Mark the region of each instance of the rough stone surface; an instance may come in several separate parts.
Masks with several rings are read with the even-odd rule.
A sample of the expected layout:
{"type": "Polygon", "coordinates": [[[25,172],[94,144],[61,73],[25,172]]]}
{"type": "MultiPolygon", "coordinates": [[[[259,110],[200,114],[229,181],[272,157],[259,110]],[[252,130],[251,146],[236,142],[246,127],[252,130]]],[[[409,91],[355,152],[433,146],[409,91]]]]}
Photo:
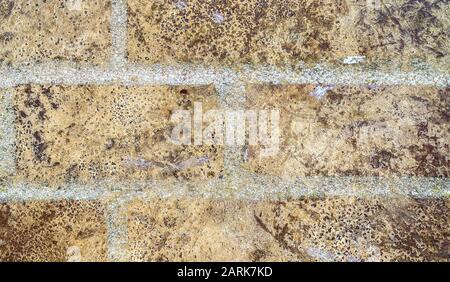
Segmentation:
{"type": "Polygon", "coordinates": [[[62,201],[58,202],[38,202],[16,203],[0,203],[0,261],[106,261],[106,226],[104,216],[104,207],[96,202],[83,202],[62,201]]]}
{"type": "Polygon", "coordinates": [[[158,200],[147,202],[135,202],[129,206],[127,215],[128,219],[128,247],[129,259],[133,261],[218,261],[251,260],[261,252],[268,252],[267,259],[280,260],[294,259],[295,257],[278,245],[270,235],[262,232],[254,222],[248,222],[250,218],[253,221],[253,215],[247,204],[243,202],[202,200],[198,199],[188,199],[178,200],[173,199],[169,200],[158,200]]]}
{"type": "Polygon", "coordinates": [[[248,85],[247,90],[247,109],[280,109],[280,129],[281,133],[280,152],[272,157],[260,157],[261,146],[249,146],[244,167],[257,173],[281,175],[288,177],[297,176],[361,176],[427,176],[450,177],[450,163],[449,88],[415,87],[394,86],[388,87],[362,86],[297,85],[248,85]]]}
{"type": "Polygon", "coordinates": [[[100,64],[107,61],[111,43],[109,31],[110,9],[110,1],[88,0],[73,1],[45,0],[36,0],[32,1],[24,0],[2,0],[0,4],[0,65],[27,65],[31,63],[36,63],[56,61],[64,61],[100,64]]]}
{"type": "Polygon", "coordinates": [[[255,65],[268,64],[281,66],[294,65],[303,62],[315,64],[321,62],[341,62],[345,64],[352,64],[364,61],[378,65],[390,66],[395,65],[408,69],[424,61],[445,71],[448,70],[450,45],[449,38],[450,23],[448,16],[450,9],[449,1],[442,0],[426,0],[422,1],[402,0],[376,1],[350,0],[288,0],[271,0],[267,1],[251,0],[240,1],[170,0],[128,0],[129,34],[128,52],[130,60],[144,63],[159,63],[190,62],[210,64],[227,64],[232,65],[249,63],[255,65]]]}
{"type": "Polygon", "coordinates": [[[128,209],[128,245],[129,259],[135,261],[305,261],[448,261],[448,218],[442,215],[448,214],[448,203],[444,200],[415,200],[407,198],[379,199],[358,199],[354,198],[338,199],[304,199],[282,202],[249,202],[233,200],[166,199],[147,202],[133,202],[128,209]]]}
{"type": "Polygon", "coordinates": [[[442,261],[449,262],[450,128],[450,0],[43,0],[0,0],[0,261],[442,261]],[[242,116],[229,123],[240,110],[252,110],[259,116],[257,133],[264,134],[262,110],[280,110],[280,151],[263,137],[251,144],[230,144],[232,127],[243,140],[256,136],[240,131],[246,123],[242,116]],[[172,132],[184,129],[193,124],[191,146],[171,143],[172,132]],[[197,130],[195,102],[201,102],[203,116],[202,129],[209,128],[208,134],[197,130]],[[181,125],[171,119],[176,110],[185,110],[192,120],[181,125]]]}
{"type": "Polygon", "coordinates": [[[149,87],[81,86],[48,86],[26,85],[15,88],[16,133],[16,158],[18,179],[54,185],[70,181],[90,182],[105,179],[125,180],[180,179],[185,180],[213,178],[220,176],[222,172],[223,154],[221,148],[210,146],[178,145],[171,143],[170,139],[174,125],[171,121],[172,112],[179,109],[191,109],[194,101],[202,102],[205,110],[218,106],[214,88],[210,86],[186,87],[159,86],[149,87]]]}

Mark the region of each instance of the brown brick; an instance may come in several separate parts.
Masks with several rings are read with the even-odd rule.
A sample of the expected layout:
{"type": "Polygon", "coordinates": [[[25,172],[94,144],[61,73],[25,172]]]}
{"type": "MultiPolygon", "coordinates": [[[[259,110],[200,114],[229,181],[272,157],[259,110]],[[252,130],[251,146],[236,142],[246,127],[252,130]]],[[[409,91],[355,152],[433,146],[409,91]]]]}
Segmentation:
{"type": "Polygon", "coordinates": [[[49,86],[27,85],[16,88],[15,97],[17,148],[16,159],[19,178],[52,184],[75,180],[85,182],[104,179],[131,181],[172,178],[180,178],[186,180],[218,177],[222,172],[222,148],[211,146],[177,145],[172,143],[170,139],[174,125],[171,121],[172,111],[180,109],[192,109],[193,102],[202,102],[204,110],[218,107],[214,87],[210,86],[187,87],[175,86],[133,87],[99,86],[49,86]]]}
{"type": "Polygon", "coordinates": [[[252,256],[270,260],[291,260],[297,257],[277,244],[273,237],[259,228],[254,219],[253,210],[254,206],[247,203],[235,201],[218,201],[203,199],[182,199],[182,200],[170,199],[145,202],[134,202],[129,206],[127,215],[128,221],[128,251],[131,261],[233,261],[252,260],[252,256]]]}
{"type": "Polygon", "coordinates": [[[4,203],[0,204],[0,261],[106,261],[106,227],[104,215],[104,207],[96,202],[62,201],[52,202],[4,203]]]}
{"type": "Polygon", "coordinates": [[[27,0],[6,0],[0,2],[0,64],[15,65],[27,64],[34,62],[68,61],[99,64],[108,59],[110,43],[109,23],[111,10],[109,1],[85,0],[78,1],[38,0],[31,1],[27,0]],[[75,3],[80,3],[79,10],[75,3]]]}
{"type": "Polygon", "coordinates": [[[447,215],[449,211],[446,200],[415,200],[406,198],[382,199],[348,199],[305,199],[283,202],[249,202],[233,200],[219,200],[171,199],[132,203],[128,209],[128,251],[132,261],[294,261],[314,261],[318,260],[347,261],[443,261],[448,260],[448,228],[447,215]]]}
{"type": "Polygon", "coordinates": [[[449,144],[450,136],[449,116],[450,88],[391,86],[381,87],[367,86],[281,85],[277,86],[263,85],[249,85],[247,89],[248,101],[247,107],[253,109],[280,109],[280,149],[277,155],[261,158],[259,153],[262,146],[249,146],[245,168],[259,173],[291,176],[387,176],[439,176],[448,177],[450,173],[450,151],[449,144]]]}
{"type": "Polygon", "coordinates": [[[128,51],[130,60],[141,62],[158,63],[189,62],[239,64],[247,63],[254,64],[290,65],[302,62],[312,63],[341,61],[350,56],[366,56],[368,62],[391,66],[394,62],[401,66],[410,67],[414,63],[424,60],[444,69],[448,69],[450,44],[449,39],[450,22],[447,20],[450,6],[446,1],[435,0],[417,1],[401,0],[377,1],[355,0],[275,0],[261,1],[257,0],[225,1],[183,0],[178,1],[166,0],[128,0],[129,30],[129,40],[128,51]],[[378,6],[370,2],[383,4],[378,6]]]}

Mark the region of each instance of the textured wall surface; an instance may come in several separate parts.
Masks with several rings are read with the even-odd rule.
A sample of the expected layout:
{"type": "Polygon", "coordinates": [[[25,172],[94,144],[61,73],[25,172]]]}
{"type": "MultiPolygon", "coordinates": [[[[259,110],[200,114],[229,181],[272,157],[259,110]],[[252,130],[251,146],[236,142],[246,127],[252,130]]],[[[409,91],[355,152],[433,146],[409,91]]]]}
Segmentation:
{"type": "Polygon", "coordinates": [[[0,261],[450,261],[450,180],[450,2],[445,0],[220,0],[216,1],[196,0],[0,0],[0,261]],[[185,139],[173,139],[179,131],[185,139]],[[237,128],[248,128],[240,136],[237,128]]]}

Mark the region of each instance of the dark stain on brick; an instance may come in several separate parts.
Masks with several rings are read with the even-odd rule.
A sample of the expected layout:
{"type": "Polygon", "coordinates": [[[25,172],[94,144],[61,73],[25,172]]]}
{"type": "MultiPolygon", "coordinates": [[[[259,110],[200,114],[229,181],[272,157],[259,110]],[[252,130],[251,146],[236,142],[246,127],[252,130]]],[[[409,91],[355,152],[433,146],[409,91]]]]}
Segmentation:
{"type": "Polygon", "coordinates": [[[250,255],[251,261],[256,262],[258,262],[265,258],[267,254],[265,253],[267,252],[261,249],[257,249],[250,253],[250,255]]]}
{"type": "Polygon", "coordinates": [[[2,0],[0,2],[0,18],[2,18],[4,19],[9,17],[12,13],[15,5],[14,1],[2,0]]]}
{"type": "Polygon", "coordinates": [[[408,148],[413,155],[417,163],[416,172],[417,175],[423,175],[435,177],[449,177],[450,165],[450,161],[449,157],[439,152],[434,144],[427,143],[420,146],[416,145],[413,145],[408,148]]]}
{"type": "Polygon", "coordinates": [[[390,163],[392,158],[396,158],[394,154],[386,150],[382,149],[383,150],[376,150],[370,160],[371,164],[373,168],[386,169],[391,169],[391,165],[390,163]]]}
{"type": "Polygon", "coordinates": [[[0,44],[3,40],[3,43],[7,43],[11,41],[14,37],[14,33],[10,32],[5,32],[0,34],[0,44]]]}
{"type": "Polygon", "coordinates": [[[366,13],[359,14],[360,19],[358,25],[364,34],[378,34],[383,36],[374,37],[372,45],[364,46],[367,51],[389,47],[391,45],[401,55],[406,44],[411,45],[418,49],[433,54],[436,58],[440,58],[448,54],[448,46],[445,42],[448,37],[448,26],[436,16],[436,12],[442,12],[445,6],[448,5],[448,0],[409,0],[396,3],[392,3],[388,5],[381,5],[376,11],[376,16],[374,21],[369,24],[364,20],[366,13]]]}
{"type": "Polygon", "coordinates": [[[418,124],[417,125],[417,136],[422,138],[424,137],[428,137],[428,122],[422,122],[418,124]]]}
{"type": "Polygon", "coordinates": [[[0,212],[0,227],[3,227],[7,225],[10,215],[11,217],[10,207],[6,205],[1,205],[0,212]]]}
{"type": "MultiPolygon", "coordinates": [[[[101,207],[92,202],[62,201],[60,202],[36,202],[0,204],[0,237],[2,241],[0,245],[0,261],[65,261],[67,258],[67,248],[74,244],[76,239],[80,243],[85,239],[92,236],[104,236],[106,228],[102,219],[103,211],[101,207]],[[74,230],[79,230],[78,236],[74,234],[74,230]]],[[[83,256],[94,255],[99,259],[106,254],[106,249],[104,245],[96,245],[94,250],[90,249],[88,252],[92,254],[82,253],[83,256]]]]}
{"type": "Polygon", "coordinates": [[[280,245],[280,246],[294,254],[298,255],[299,258],[302,258],[302,260],[309,260],[309,257],[294,246],[292,246],[286,241],[285,237],[288,231],[288,227],[287,223],[282,226],[284,227],[277,226],[273,227],[275,228],[275,232],[272,232],[258,215],[254,214],[254,218],[258,226],[275,239],[280,245]]]}
{"type": "Polygon", "coordinates": [[[33,149],[35,156],[36,159],[41,162],[45,161],[47,158],[45,152],[46,148],[47,150],[47,145],[42,138],[42,132],[36,131],[33,134],[33,141],[32,143],[33,149]]]}

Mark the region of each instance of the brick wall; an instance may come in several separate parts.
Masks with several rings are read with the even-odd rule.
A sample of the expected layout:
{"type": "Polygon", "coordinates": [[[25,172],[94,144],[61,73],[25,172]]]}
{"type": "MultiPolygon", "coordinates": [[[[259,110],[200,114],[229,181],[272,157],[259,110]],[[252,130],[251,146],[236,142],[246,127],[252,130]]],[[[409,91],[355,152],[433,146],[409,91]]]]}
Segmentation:
{"type": "Polygon", "coordinates": [[[358,0],[244,1],[162,0],[36,0],[3,0],[0,7],[0,261],[213,261],[217,260],[274,261],[448,261],[449,177],[450,171],[449,2],[436,0],[410,1],[405,0],[373,1],[358,0]],[[201,103],[203,111],[279,110],[280,143],[275,154],[263,158],[259,154],[265,144],[230,145],[205,143],[181,145],[168,141],[174,126],[170,116],[179,109],[192,112],[196,103],[201,103]]]}

